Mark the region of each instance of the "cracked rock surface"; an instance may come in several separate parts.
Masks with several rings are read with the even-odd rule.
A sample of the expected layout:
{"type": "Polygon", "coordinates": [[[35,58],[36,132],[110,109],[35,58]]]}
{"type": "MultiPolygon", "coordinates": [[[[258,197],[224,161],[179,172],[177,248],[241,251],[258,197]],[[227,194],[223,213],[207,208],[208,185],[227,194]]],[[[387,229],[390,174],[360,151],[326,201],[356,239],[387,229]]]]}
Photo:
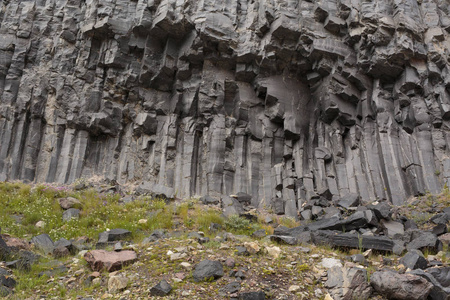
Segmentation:
{"type": "Polygon", "coordinates": [[[450,184],[449,134],[450,106],[450,6],[448,0],[349,1],[207,0],[139,0],[135,1],[113,0],[43,0],[27,1],[9,0],[0,3],[0,180],[18,179],[43,182],[70,183],[80,177],[102,176],[121,183],[138,181],[158,190],[170,191],[182,198],[198,195],[208,195],[214,198],[241,192],[251,195],[251,204],[256,207],[273,207],[278,212],[294,217],[303,203],[328,189],[333,199],[359,194],[362,204],[376,200],[387,200],[399,206],[411,195],[440,192],[445,183],[450,184]]]}

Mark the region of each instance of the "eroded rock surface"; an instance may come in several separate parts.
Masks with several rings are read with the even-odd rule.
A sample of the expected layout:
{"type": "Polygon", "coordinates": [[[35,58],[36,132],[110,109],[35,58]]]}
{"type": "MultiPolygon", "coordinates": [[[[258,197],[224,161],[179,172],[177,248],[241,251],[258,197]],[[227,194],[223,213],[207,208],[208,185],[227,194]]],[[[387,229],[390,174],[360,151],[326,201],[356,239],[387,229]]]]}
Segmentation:
{"type": "Polygon", "coordinates": [[[69,183],[80,177],[99,175],[119,182],[138,181],[165,193],[176,191],[178,197],[209,195],[216,198],[241,192],[251,195],[251,205],[262,207],[276,206],[275,211],[293,216],[301,205],[327,188],[335,199],[356,193],[363,202],[385,199],[399,205],[410,195],[439,192],[450,177],[449,141],[450,97],[450,66],[448,61],[450,45],[450,6],[448,1],[429,0],[367,1],[280,1],[276,0],[178,1],[69,0],[25,1],[11,0],[0,3],[0,180],[13,179],[69,183]]]}

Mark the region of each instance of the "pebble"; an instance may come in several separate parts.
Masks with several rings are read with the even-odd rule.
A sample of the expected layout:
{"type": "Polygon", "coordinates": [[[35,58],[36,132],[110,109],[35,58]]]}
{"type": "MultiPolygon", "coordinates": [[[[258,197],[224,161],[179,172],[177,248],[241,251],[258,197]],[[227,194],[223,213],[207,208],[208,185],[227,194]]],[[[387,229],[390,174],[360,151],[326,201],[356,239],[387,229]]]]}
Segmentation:
{"type": "Polygon", "coordinates": [[[291,285],[288,290],[290,291],[288,292],[294,293],[300,290],[300,286],[296,285],[291,285]]]}

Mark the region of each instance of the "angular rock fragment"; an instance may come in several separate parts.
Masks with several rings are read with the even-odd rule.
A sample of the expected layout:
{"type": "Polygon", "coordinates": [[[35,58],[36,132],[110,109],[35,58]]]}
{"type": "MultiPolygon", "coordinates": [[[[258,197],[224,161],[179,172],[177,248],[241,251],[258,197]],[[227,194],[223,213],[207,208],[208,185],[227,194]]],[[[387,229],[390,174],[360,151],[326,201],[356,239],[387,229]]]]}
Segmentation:
{"type": "Polygon", "coordinates": [[[165,280],[161,280],[157,285],[153,286],[150,290],[150,295],[153,296],[158,296],[162,297],[166,296],[171,292],[172,288],[169,283],[165,280]]]}
{"type": "Polygon", "coordinates": [[[417,269],[426,269],[428,265],[427,261],[421,252],[416,250],[417,251],[411,251],[405,254],[398,262],[402,264],[406,267],[412,270],[417,269]]]}
{"type": "Polygon", "coordinates": [[[54,243],[50,236],[46,234],[42,234],[37,236],[36,236],[31,239],[31,243],[35,245],[35,247],[41,251],[45,254],[52,254],[54,249],[54,243]]]}
{"type": "Polygon", "coordinates": [[[67,198],[62,198],[58,199],[58,201],[62,209],[67,210],[73,208],[81,208],[82,204],[81,203],[78,199],[71,197],[65,197],[67,198]]]}
{"type": "Polygon", "coordinates": [[[111,252],[103,250],[91,250],[84,255],[85,260],[87,261],[93,271],[99,271],[99,272],[104,270],[108,272],[119,270],[124,266],[134,263],[137,259],[137,254],[133,251],[129,250],[118,252],[111,252]]]}
{"type": "Polygon", "coordinates": [[[430,293],[433,287],[433,285],[426,280],[419,276],[411,274],[401,274],[391,271],[378,271],[373,273],[370,279],[370,283],[374,290],[381,295],[390,299],[409,300],[425,300],[430,293]]]}
{"type": "Polygon", "coordinates": [[[329,291],[333,299],[369,299],[372,293],[372,287],[368,284],[367,279],[367,272],[365,269],[354,267],[343,267],[335,266],[327,271],[327,279],[325,286],[329,291]]]}
{"type": "Polygon", "coordinates": [[[196,265],[193,273],[193,277],[196,282],[204,281],[212,279],[217,279],[223,276],[224,275],[223,268],[222,264],[218,261],[204,260],[196,265]]]}

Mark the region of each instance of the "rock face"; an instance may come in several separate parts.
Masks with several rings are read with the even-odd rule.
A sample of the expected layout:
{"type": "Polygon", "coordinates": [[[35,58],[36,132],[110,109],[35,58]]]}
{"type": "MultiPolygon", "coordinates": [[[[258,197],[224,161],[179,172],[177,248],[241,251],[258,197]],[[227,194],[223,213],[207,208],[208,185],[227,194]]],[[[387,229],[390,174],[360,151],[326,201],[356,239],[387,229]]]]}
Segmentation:
{"type": "Polygon", "coordinates": [[[69,0],[27,1],[11,0],[0,3],[0,180],[13,179],[69,183],[82,176],[99,175],[118,182],[141,181],[158,190],[176,191],[179,198],[197,194],[217,197],[241,192],[251,195],[252,205],[262,207],[277,204],[276,210],[292,215],[301,204],[327,187],[335,198],[355,193],[365,202],[382,198],[399,205],[410,195],[439,192],[450,177],[449,141],[450,97],[450,66],[448,60],[450,45],[450,9],[447,1],[430,0],[366,1],[283,1],[276,0],[178,1],[69,0]]]}

